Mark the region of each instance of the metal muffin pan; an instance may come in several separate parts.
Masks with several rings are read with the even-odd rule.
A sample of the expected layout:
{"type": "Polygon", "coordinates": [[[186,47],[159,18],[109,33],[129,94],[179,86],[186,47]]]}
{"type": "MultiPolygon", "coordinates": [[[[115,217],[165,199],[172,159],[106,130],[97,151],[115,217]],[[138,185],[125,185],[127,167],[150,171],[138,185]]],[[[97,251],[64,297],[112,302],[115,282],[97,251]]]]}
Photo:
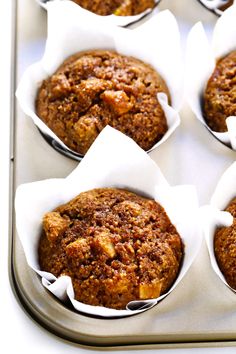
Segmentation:
{"type": "MultiPolygon", "coordinates": [[[[154,308],[136,316],[123,319],[101,319],[85,316],[63,305],[42,286],[39,277],[28,266],[14,226],[14,191],[19,184],[48,178],[65,177],[75,168],[77,162],[59,153],[44,140],[31,120],[24,115],[14,99],[15,88],[25,68],[40,58],[43,52],[46,36],[46,13],[33,0],[21,0],[16,2],[16,34],[13,39],[15,43],[15,86],[12,91],[13,103],[15,107],[12,124],[13,133],[12,172],[13,181],[12,194],[12,224],[10,266],[12,285],[20,303],[33,318],[48,330],[65,339],[85,345],[100,347],[129,346],[153,348],[187,346],[202,346],[214,342],[216,346],[220,343],[231,345],[236,343],[236,314],[234,310],[236,297],[217,277],[211,267],[205,243],[203,242],[200,253],[187,274],[175,290],[154,308]],[[31,16],[34,26],[25,20],[31,16]]],[[[182,123],[174,135],[157,150],[149,154],[156,161],[170,184],[196,184],[201,205],[208,203],[218,180],[223,172],[235,159],[235,153],[218,142],[194,117],[189,108],[185,105],[181,111],[182,123]]],[[[183,38],[185,38],[190,27],[202,17],[211,31],[217,17],[207,11],[195,0],[182,0],[178,3],[172,0],[161,0],[160,9],[169,8],[176,16],[179,22],[183,38]],[[191,13],[185,9],[191,8],[191,13]]]]}

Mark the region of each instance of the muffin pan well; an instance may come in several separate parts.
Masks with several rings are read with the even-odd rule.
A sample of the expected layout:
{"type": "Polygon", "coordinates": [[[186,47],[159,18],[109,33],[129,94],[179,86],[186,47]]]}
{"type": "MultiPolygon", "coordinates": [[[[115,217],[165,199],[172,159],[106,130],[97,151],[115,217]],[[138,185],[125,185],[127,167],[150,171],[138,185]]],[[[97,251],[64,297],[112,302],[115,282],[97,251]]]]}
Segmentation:
{"type": "MultiPolygon", "coordinates": [[[[230,54],[231,61],[235,60],[233,54],[236,48],[236,42],[235,38],[236,30],[235,26],[236,6],[234,5],[227,9],[221,17],[217,21],[214,27],[211,38],[208,38],[205,29],[200,22],[194,25],[189,33],[186,50],[186,98],[197,119],[205,126],[213,136],[227,146],[235,151],[236,147],[236,120],[234,114],[233,86],[234,74],[229,70],[230,62],[228,59],[226,64],[222,64],[225,66],[224,70],[219,68],[220,60],[230,54]],[[225,117],[220,121],[224,128],[217,126],[214,122],[220,117],[225,117]],[[226,79],[224,79],[223,72],[224,72],[226,79]],[[228,69],[229,74],[225,74],[228,69]],[[211,120],[208,119],[211,115],[211,120]],[[230,91],[230,84],[232,87],[230,91]]],[[[231,64],[233,70],[234,65],[231,64]]]]}
{"type": "Polygon", "coordinates": [[[167,10],[154,15],[150,20],[132,30],[109,25],[104,25],[100,18],[95,20],[94,16],[87,13],[78,21],[81,14],[77,5],[70,1],[59,1],[48,4],[48,22],[47,45],[42,58],[27,69],[19,83],[16,94],[23,111],[31,118],[42,133],[51,139],[52,146],[72,155],[79,160],[103,126],[110,123],[131,137],[146,150],[151,151],[157,148],[173,133],[180,123],[178,112],[182,104],[183,90],[183,66],[181,54],[180,36],[177,23],[173,15],[167,10]],[[54,73],[68,57],[74,58],[77,52],[86,55],[83,61],[76,60],[67,67],[64,78],[61,69],[57,79],[54,73]],[[145,39],[153,33],[165,33],[168,44],[160,37],[155,39],[155,45],[145,39]],[[38,90],[42,83],[46,84],[47,77],[52,75],[52,81],[49,85],[52,89],[51,95],[46,88],[38,90]],[[139,66],[148,64],[154,69],[153,74],[144,73],[139,66]],[[50,110],[44,109],[46,100],[43,95],[49,99],[50,110]],[[116,55],[113,51],[122,55],[119,60],[115,59],[116,55]],[[153,89],[158,93],[157,97],[150,94],[153,89]],[[76,71],[80,72],[80,79],[75,75],[76,71]],[[58,118],[56,124],[51,114],[58,118]],[[70,112],[65,121],[65,112],[70,112]],[[155,119],[155,129],[151,127],[155,119]],[[155,79],[159,81],[154,88],[155,79]],[[138,63],[137,59],[147,64],[138,63]],[[72,86],[73,76],[76,77],[72,86]],[[37,101],[37,92],[40,97],[37,101]],[[69,44],[67,38],[71,38],[69,44]],[[98,64],[102,59],[102,65],[98,64]],[[94,21],[88,26],[91,20],[94,21]]]}

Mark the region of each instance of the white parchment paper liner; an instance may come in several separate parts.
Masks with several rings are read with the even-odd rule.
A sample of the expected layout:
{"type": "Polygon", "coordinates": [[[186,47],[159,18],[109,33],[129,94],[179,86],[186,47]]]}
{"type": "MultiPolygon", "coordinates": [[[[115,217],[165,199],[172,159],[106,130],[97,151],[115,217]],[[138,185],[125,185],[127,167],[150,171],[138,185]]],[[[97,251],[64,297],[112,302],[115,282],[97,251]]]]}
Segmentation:
{"type": "Polygon", "coordinates": [[[158,167],[148,155],[131,139],[108,125],[101,133],[89,150],[82,161],[66,179],[52,179],[20,185],[17,189],[15,201],[16,219],[16,225],[19,237],[22,243],[28,264],[42,277],[42,283],[50,291],[63,301],[68,296],[75,309],[85,313],[106,317],[119,317],[132,315],[146,310],[152,307],[171,292],[181,280],[189,268],[197,253],[201,244],[202,236],[199,232],[198,205],[197,196],[195,187],[191,185],[170,187],[158,167]],[[57,279],[52,274],[40,271],[37,256],[37,248],[42,226],[42,218],[45,213],[70,200],[81,192],[95,188],[112,186],[127,189],[156,199],[165,209],[168,215],[180,234],[185,246],[185,254],[181,269],[176,281],[168,292],[156,299],[143,301],[133,301],[127,305],[127,310],[116,310],[83,304],[74,299],[72,285],[69,277],[61,277],[57,279]]]}
{"type": "Polygon", "coordinates": [[[217,228],[225,226],[231,226],[233,222],[233,216],[228,212],[223,211],[234,197],[236,196],[236,162],[234,162],[224,173],[218,183],[209,205],[201,208],[201,212],[203,224],[204,234],[208,248],[211,263],[212,267],[215,272],[224,283],[231,289],[235,292],[236,291],[230,287],[226,281],[224,276],[220,270],[217,263],[214,252],[214,235],[217,228]]]}
{"type": "Polygon", "coordinates": [[[226,10],[223,14],[217,21],[214,29],[211,43],[209,43],[206,34],[202,25],[200,22],[193,26],[188,36],[186,58],[186,97],[191,108],[195,115],[209,130],[216,138],[236,151],[236,117],[228,117],[226,120],[228,131],[223,133],[215,132],[208,127],[203,116],[202,108],[201,108],[203,93],[209,78],[213,72],[217,60],[227,54],[231,51],[236,49],[236,3],[226,10]]]}
{"type": "MultiPolygon", "coordinates": [[[[102,23],[108,23],[113,24],[119,26],[126,26],[140,20],[144,17],[150,13],[155,10],[155,8],[151,9],[150,8],[139,14],[132,16],[117,16],[115,15],[101,16],[86,10],[77,4],[75,4],[80,10],[80,12],[78,12],[78,15],[83,16],[87,16],[91,15],[91,21],[93,20],[95,16],[99,18],[104,22],[102,23]]],[[[69,0],[36,0],[41,6],[47,10],[47,5],[48,7],[49,2],[56,1],[71,1],[69,0]]],[[[158,5],[157,4],[162,0],[155,0],[156,7],[158,5]]]]}
{"type": "MultiPolygon", "coordinates": [[[[29,67],[24,74],[19,84],[16,95],[22,109],[28,116],[32,118],[37,127],[47,136],[54,140],[65,150],[71,152],[71,151],[39,118],[35,112],[35,101],[36,95],[42,81],[54,73],[63,61],[71,55],[77,52],[94,49],[108,49],[115,50],[120,53],[138,58],[152,65],[162,76],[168,85],[171,97],[172,106],[168,105],[165,93],[158,94],[158,98],[167,118],[168,130],[161,140],[150,149],[150,151],[157,147],[162,143],[170,136],[180,123],[180,118],[178,112],[181,107],[183,92],[183,69],[180,45],[180,36],[178,26],[174,17],[168,10],[157,14],[141,26],[133,30],[112,26],[104,26],[97,17],[92,23],[85,15],[78,20],[77,12],[81,11],[72,1],[53,1],[48,4],[48,36],[44,55],[42,60],[29,67]]],[[[74,152],[75,155],[80,156],[74,152]]]]}

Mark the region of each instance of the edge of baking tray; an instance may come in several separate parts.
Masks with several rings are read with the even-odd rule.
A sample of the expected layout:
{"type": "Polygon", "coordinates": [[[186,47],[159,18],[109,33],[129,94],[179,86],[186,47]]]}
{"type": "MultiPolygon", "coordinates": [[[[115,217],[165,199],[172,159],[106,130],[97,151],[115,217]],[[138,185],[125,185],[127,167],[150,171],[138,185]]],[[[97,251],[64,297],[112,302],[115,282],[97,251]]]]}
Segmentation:
{"type": "MultiPolygon", "coordinates": [[[[47,313],[47,309],[43,306],[37,308],[30,298],[22,285],[22,281],[16,268],[14,260],[14,256],[16,237],[14,214],[14,194],[15,188],[14,177],[15,173],[14,168],[15,146],[15,128],[16,106],[15,96],[16,80],[16,67],[17,55],[16,51],[17,35],[16,31],[17,17],[17,0],[12,0],[12,41],[11,64],[13,69],[11,73],[11,98],[10,117],[11,121],[10,140],[11,138],[9,172],[10,179],[9,204],[9,278],[13,293],[26,314],[30,316],[32,320],[39,324],[45,329],[63,339],[83,346],[97,348],[127,348],[131,349],[174,348],[213,347],[225,346],[230,347],[235,346],[235,341],[232,341],[227,335],[224,339],[216,341],[214,338],[208,341],[201,340],[201,335],[189,337],[187,341],[172,341],[171,336],[167,336],[158,342],[158,338],[154,335],[149,336],[145,335],[138,338],[131,335],[116,338],[107,336],[96,336],[84,333],[78,331],[76,325],[72,330],[73,322],[70,328],[63,326],[63,321],[53,321],[47,313]]],[[[86,318],[89,325],[96,327],[94,320],[97,324],[101,321],[114,321],[112,320],[103,320],[90,318],[80,314],[76,314],[72,311],[63,307],[59,302],[53,299],[54,312],[59,309],[63,309],[63,314],[77,316],[82,319],[86,318]]],[[[45,291],[46,297],[49,298],[53,296],[45,291]]],[[[34,275],[36,283],[39,284],[39,279],[34,275]]],[[[125,319],[121,319],[116,321],[125,321],[125,319]]]]}

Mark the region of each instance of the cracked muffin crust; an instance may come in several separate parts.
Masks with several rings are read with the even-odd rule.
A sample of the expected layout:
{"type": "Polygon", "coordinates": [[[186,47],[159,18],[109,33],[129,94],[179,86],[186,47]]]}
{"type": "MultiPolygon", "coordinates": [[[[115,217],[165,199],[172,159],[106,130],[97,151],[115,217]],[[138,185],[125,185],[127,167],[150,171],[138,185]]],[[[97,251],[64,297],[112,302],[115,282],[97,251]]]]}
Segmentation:
{"type": "Polygon", "coordinates": [[[233,217],[233,224],[229,227],[223,227],[217,230],[215,234],[214,241],[214,249],[216,258],[218,265],[224,276],[227,282],[230,286],[236,290],[236,198],[234,198],[229,204],[225,210],[230,212],[233,217]]]}
{"type": "Polygon", "coordinates": [[[52,272],[56,277],[67,275],[71,277],[75,294],[75,298],[83,303],[117,309],[125,309],[127,303],[133,300],[155,298],[166,292],[174,282],[179,272],[184,252],[181,238],[162,207],[156,202],[125,190],[110,188],[100,188],[81,193],[71,201],[46,214],[43,219],[43,231],[39,243],[38,251],[41,270],[52,272]]]}
{"type": "Polygon", "coordinates": [[[88,0],[71,0],[86,9],[99,15],[105,16],[113,14],[119,16],[130,16],[142,13],[146,10],[155,6],[155,0],[105,0],[107,1],[101,0],[94,0],[96,1],[88,0]]]}
{"type": "Polygon", "coordinates": [[[213,131],[220,132],[226,132],[227,130],[226,119],[227,117],[236,115],[236,50],[223,57],[217,63],[213,73],[208,81],[204,96],[203,112],[207,124],[213,131]]]}
{"type": "Polygon", "coordinates": [[[122,55],[112,51],[96,50],[76,54],[67,59],[54,74],[43,82],[38,92],[36,100],[36,111],[38,115],[51,130],[72,150],[84,155],[103,128],[108,124],[134,139],[141,148],[148,150],[161,139],[168,129],[165,115],[157,99],[157,92],[165,92],[170,100],[169,91],[163,79],[151,66],[135,58],[122,55]]]}

